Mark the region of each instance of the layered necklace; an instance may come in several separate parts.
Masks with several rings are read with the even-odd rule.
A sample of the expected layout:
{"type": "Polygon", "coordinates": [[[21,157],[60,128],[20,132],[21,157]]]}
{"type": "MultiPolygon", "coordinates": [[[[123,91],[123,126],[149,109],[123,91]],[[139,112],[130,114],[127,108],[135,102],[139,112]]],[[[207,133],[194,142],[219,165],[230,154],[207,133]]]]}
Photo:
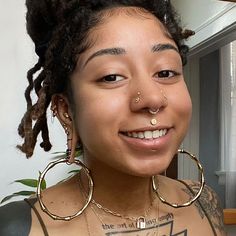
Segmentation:
{"type": "MultiPolygon", "coordinates": [[[[106,213],[119,218],[129,220],[136,223],[135,224],[135,225],[137,229],[145,229],[146,227],[147,218],[150,212],[153,207],[156,197],[153,197],[152,201],[149,207],[144,213],[144,214],[137,217],[135,216],[124,215],[113,210],[107,208],[103,206],[99,203],[92,199],[91,202],[95,207],[101,210],[106,213]]],[[[86,197],[86,193],[80,177],[79,178],[79,185],[81,189],[82,193],[83,196],[86,197]]],[[[104,225],[102,218],[92,206],[91,207],[91,208],[94,213],[101,223],[104,225]]],[[[157,217],[156,219],[157,223],[155,226],[157,229],[157,231],[159,227],[158,223],[159,225],[158,217],[159,219],[159,202],[158,200],[157,213],[157,217]]]]}
{"type": "Polygon", "coordinates": [[[147,218],[149,213],[153,206],[153,204],[155,200],[155,198],[153,198],[152,202],[148,209],[144,212],[144,214],[138,217],[133,216],[123,215],[115,211],[114,211],[102,206],[102,205],[98,203],[93,199],[91,201],[92,205],[93,204],[99,209],[111,215],[122,218],[123,219],[131,220],[131,221],[135,222],[136,228],[139,229],[145,229],[146,227],[146,218],[147,218]]]}

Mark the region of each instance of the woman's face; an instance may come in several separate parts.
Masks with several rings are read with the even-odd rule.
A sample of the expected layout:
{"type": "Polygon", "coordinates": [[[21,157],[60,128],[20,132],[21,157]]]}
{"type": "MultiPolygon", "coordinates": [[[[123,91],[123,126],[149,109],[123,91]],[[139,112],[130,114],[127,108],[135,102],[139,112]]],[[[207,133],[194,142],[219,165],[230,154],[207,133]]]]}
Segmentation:
{"type": "Polygon", "coordinates": [[[127,14],[119,9],[119,14],[114,14],[90,33],[90,37],[94,40],[93,46],[81,55],[71,79],[75,109],[75,119],[76,129],[84,148],[84,155],[90,166],[108,166],[125,173],[140,176],[149,176],[160,173],[167,168],[185,135],[191,116],[191,101],[183,77],[181,59],[174,41],[170,39],[164,28],[158,20],[150,14],[141,16],[136,14],[127,14]],[[149,113],[149,109],[160,111],[155,115],[149,113]],[[154,118],[158,121],[154,127],[150,122],[154,118]],[[161,137],[150,138],[153,134],[161,137]]]}

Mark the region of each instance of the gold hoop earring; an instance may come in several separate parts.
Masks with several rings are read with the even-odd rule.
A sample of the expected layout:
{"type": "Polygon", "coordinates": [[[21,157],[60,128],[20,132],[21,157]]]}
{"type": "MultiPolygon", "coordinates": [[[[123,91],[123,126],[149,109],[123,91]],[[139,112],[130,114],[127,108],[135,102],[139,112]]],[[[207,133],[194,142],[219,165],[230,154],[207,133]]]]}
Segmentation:
{"type": "Polygon", "coordinates": [[[170,206],[174,208],[178,208],[185,207],[189,206],[199,198],[203,190],[205,184],[205,180],[203,172],[203,168],[201,164],[197,158],[192,154],[182,149],[180,149],[179,148],[178,153],[187,154],[191,159],[195,161],[199,170],[201,175],[200,179],[201,185],[199,190],[195,196],[187,202],[182,204],[172,203],[167,202],[167,200],[163,197],[162,197],[158,191],[158,187],[156,185],[155,180],[155,176],[152,176],[152,187],[157,196],[161,202],[170,206]]]}
{"type": "Polygon", "coordinates": [[[83,207],[76,213],[72,215],[66,216],[59,216],[49,211],[48,209],[43,202],[42,199],[43,198],[42,193],[41,187],[46,174],[47,174],[48,171],[57,165],[61,163],[65,163],[69,165],[73,164],[72,163],[69,163],[67,158],[64,158],[59,160],[51,162],[48,165],[40,175],[38,180],[37,193],[36,191],[38,201],[39,201],[40,206],[43,211],[52,218],[52,219],[57,220],[69,221],[82,214],[89,204],[91,202],[93,193],[93,181],[89,170],[82,162],[78,160],[74,160],[74,163],[82,168],[87,176],[89,181],[89,192],[85,203],[83,207]]]}

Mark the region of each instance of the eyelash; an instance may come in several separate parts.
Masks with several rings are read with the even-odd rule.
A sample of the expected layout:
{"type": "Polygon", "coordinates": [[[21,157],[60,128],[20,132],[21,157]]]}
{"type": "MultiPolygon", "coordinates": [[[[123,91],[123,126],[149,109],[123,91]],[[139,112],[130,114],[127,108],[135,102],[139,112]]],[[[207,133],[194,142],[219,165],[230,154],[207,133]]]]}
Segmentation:
{"type": "MultiPolygon", "coordinates": [[[[156,77],[161,80],[166,80],[166,79],[175,77],[181,75],[181,73],[171,70],[163,70],[158,72],[155,74],[155,78],[156,77]]],[[[99,82],[111,83],[115,83],[125,79],[125,77],[121,75],[117,74],[111,74],[107,75],[99,79],[99,82]],[[113,79],[117,79],[117,76],[119,79],[119,77],[122,79],[117,80],[113,80],[113,79]],[[108,80],[105,79],[111,79],[111,80],[106,81],[108,80]]]]}
{"type": "Polygon", "coordinates": [[[158,77],[158,79],[164,80],[170,78],[181,75],[181,73],[171,70],[163,70],[158,72],[154,75],[158,77]]]}
{"type": "Polygon", "coordinates": [[[117,74],[109,74],[111,75],[107,75],[103,77],[100,79],[98,80],[101,82],[110,83],[114,83],[119,81],[125,79],[125,77],[121,75],[117,74]],[[106,81],[105,79],[113,78],[117,78],[118,77],[122,77],[122,79],[120,79],[117,81],[109,80],[111,81],[106,81]]]}

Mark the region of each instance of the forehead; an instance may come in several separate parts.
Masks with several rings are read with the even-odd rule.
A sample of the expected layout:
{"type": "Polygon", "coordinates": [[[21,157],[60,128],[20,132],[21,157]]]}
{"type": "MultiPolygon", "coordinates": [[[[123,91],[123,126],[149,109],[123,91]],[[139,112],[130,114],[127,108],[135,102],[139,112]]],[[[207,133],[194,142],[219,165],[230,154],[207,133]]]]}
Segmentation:
{"type": "Polygon", "coordinates": [[[171,41],[175,44],[167,30],[164,26],[159,20],[159,19],[145,9],[136,7],[117,7],[105,10],[97,14],[101,22],[97,26],[92,29],[88,35],[88,39],[94,46],[98,43],[111,43],[114,41],[120,42],[127,37],[127,41],[131,39],[140,41],[149,39],[150,40],[167,40],[171,41]]]}

